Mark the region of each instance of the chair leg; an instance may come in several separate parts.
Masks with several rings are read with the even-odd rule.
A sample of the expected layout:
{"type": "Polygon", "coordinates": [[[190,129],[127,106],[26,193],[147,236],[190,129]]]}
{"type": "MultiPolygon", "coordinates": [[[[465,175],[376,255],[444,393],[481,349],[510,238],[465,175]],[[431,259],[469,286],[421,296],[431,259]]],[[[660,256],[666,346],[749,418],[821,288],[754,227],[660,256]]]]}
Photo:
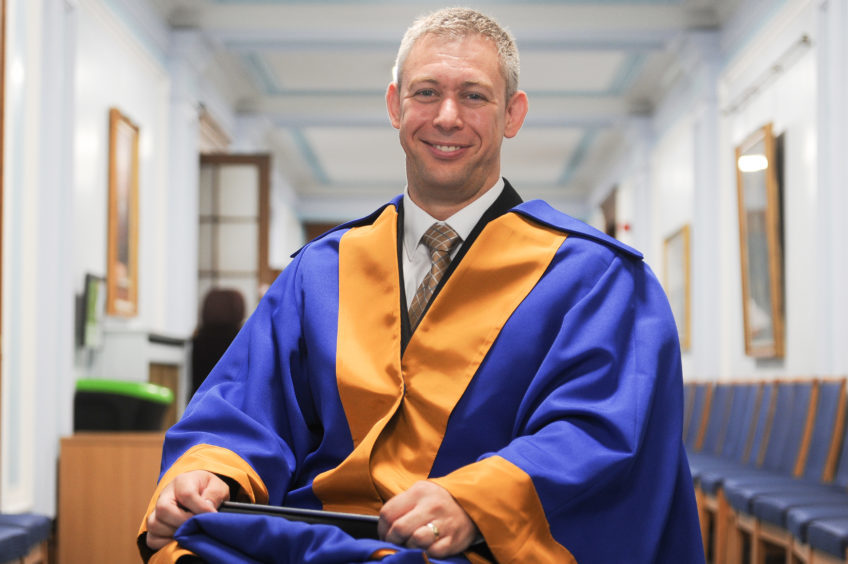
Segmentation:
{"type": "Polygon", "coordinates": [[[27,555],[21,560],[21,564],[47,564],[48,560],[47,554],[48,552],[47,541],[45,541],[40,544],[33,547],[27,555]]]}
{"type": "Polygon", "coordinates": [[[705,559],[709,554],[708,544],[710,542],[709,535],[709,525],[710,515],[705,505],[705,497],[702,491],[698,487],[695,490],[695,496],[701,532],[702,542],[705,553],[705,559]]]}
{"type": "Polygon", "coordinates": [[[799,564],[793,554],[793,536],[786,530],[782,528],[756,519],[755,533],[755,537],[754,541],[758,543],[761,550],[768,551],[769,555],[779,554],[783,556],[783,561],[787,564],[799,564]]]}
{"type": "Polygon", "coordinates": [[[809,564],[812,562],[811,553],[811,549],[809,545],[798,542],[793,538],[791,549],[790,548],[791,558],[790,562],[793,564],[809,564]]]}
{"type": "Polygon", "coordinates": [[[715,535],[713,556],[716,563],[731,562],[727,559],[728,555],[728,531],[729,505],[724,496],[723,491],[719,490],[716,496],[717,503],[717,507],[714,520],[714,535],[715,535]]]}

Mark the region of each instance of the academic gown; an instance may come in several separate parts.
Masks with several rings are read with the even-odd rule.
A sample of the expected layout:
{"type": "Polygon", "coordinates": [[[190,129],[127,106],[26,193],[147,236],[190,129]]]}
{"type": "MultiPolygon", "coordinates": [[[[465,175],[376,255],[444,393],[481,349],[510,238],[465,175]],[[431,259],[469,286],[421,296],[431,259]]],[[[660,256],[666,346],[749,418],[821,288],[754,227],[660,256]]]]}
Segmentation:
{"type": "MultiPolygon", "coordinates": [[[[663,289],[638,252],[539,201],[521,203],[509,184],[463,246],[414,333],[409,332],[399,259],[401,196],[365,219],[343,225],[304,246],[268,291],[232,345],[166,437],[159,489],[181,472],[203,468],[227,478],[239,500],[377,515],[384,501],[426,478],[447,489],[473,520],[498,562],[696,563],[704,560],[693,490],[681,437],[682,383],[679,347],[675,325],[663,289]]],[[[340,562],[424,562],[423,553],[379,541],[354,539],[332,526],[293,523],[272,517],[225,514],[196,515],[177,531],[177,540],[150,561],[168,561],[190,549],[209,561],[340,562]]],[[[486,561],[477,553],[466,553],[450,561],[486,561]]],[[[143,524],[138,543],[145,554],[143,524]]]]}

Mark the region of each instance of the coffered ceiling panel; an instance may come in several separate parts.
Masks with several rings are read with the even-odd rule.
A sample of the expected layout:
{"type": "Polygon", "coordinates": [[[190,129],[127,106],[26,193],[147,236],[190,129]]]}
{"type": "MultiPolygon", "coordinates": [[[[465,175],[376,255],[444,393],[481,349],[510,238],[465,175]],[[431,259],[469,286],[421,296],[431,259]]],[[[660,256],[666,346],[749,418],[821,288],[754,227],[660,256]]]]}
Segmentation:
{"type": "MultiPolygon", "coordinates": [[[[444,6],[442,2],[399,0],[392,1],[214,0],[152,0],[164,19],[176,29],[195,35],[208,51],[204,77],[226,94],[237,111],[275,127],[275,158],[305,207],[336,206],[336,216],[344,213],[337,203],[393,196],[405,185],[404,157],[386,114],[384,97],[399,40],[414,17],[444,6]]],[[[466,3],[492,15],[515,34],[521,53],[521,86],[530,96],[530,112],[517,138],[504,141],[503,172],[526,197],[542,196],[575,204],[571,211],[586,209],[586,204],[602,185],[617,154],[633,140],[627,135],[646,118],[685,70],[688,37],[717,29],[730,14],[739,0],[472,0],[466,3]]]]}

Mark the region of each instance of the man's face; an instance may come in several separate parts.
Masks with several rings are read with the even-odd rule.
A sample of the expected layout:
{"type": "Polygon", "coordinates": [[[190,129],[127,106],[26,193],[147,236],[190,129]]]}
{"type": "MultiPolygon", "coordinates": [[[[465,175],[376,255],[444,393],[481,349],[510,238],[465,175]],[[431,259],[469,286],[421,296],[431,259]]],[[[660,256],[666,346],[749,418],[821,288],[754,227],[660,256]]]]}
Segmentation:
{"type": "Polygon", "coordinates": [[[498,54],[492,42],[480,36],[470,36],[457,40],[448,40],[432,35],[425,35],[415,43],[403,67],[399,91],[396,85],[390,85],[387,95],[387,104],[392,123],[399,131],[400,140],[406,154],[407,179],[411,196],[420,205],[436,202],[466,205],[496,183],[500,175],[500,149],[503,138],[517,134],[527,110],[526,95],[520,91],[510,101],[505,100],[505,80],[500,71],[498,54]]]}

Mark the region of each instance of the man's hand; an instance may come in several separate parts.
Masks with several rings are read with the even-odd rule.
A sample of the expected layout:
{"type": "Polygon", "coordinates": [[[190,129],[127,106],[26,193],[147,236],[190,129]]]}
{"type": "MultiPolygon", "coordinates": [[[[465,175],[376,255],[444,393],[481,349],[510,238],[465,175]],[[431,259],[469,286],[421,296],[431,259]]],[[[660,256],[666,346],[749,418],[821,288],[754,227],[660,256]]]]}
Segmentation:
{"type": "Polygon", "coordinates": [[[197,470],[178,475],[175,479],[164,487],[147,522],[148,530],[146,540],[148,547],[154,550],[160,549],[171,541],[177,528],[194,514],[216,512],[221,503],[229,499],[229,486],[215,474],[204,470],[197,470]]]}
{"type": "Polygon", "coordinates": [[[447,490],[434,483],[426,481],[419,481],[406,491],[394,497],[385,503],[380,513],[378,531],[380,538],[392,543],[409,547],[425,549],[428,555],[437,558],[445,557],[460,553],[469,547],[478,535],[478,530],[469,516],[458,504],[447,490]]]}

